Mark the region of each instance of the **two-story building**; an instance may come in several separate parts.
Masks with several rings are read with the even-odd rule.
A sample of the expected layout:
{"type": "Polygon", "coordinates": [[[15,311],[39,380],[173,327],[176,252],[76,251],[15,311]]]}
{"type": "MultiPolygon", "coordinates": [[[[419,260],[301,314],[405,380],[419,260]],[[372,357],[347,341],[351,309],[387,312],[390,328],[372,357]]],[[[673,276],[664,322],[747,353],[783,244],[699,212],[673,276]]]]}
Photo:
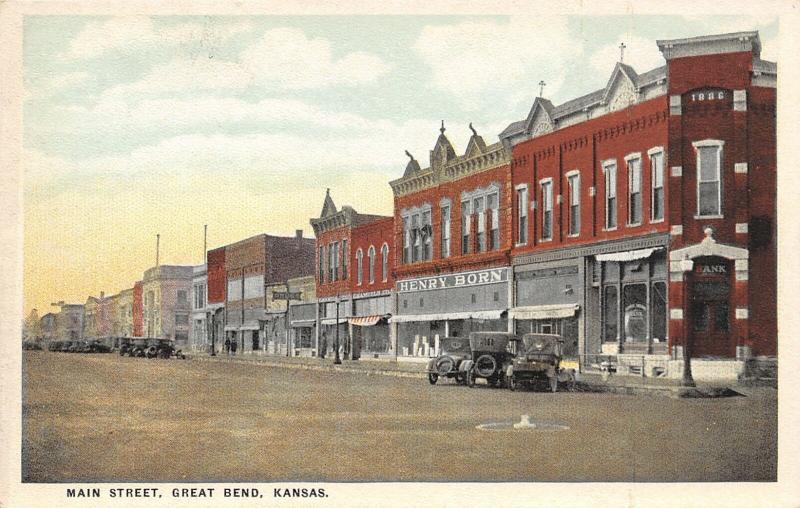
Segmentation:
{"type": "Polygon", "coordinates": [[[760,60],[760,41],[757,31],[656,42],[667,64],[640,74],[622,61],[616,65],[605,87],[557,106],[539,96],[525,119],[509,125],[499,137],[512,155],[513,195],[513,298],[509,315],[518,331],[556,332],[566,337],[568,354],[577,355],[588,365],[612,355],[623,371],[646,375],[680,376],[682,349],[688,342],[692,357],[708,361],[693,362],[696,376],[736,375],[748,355],[776,355],[775,128],[776,64],[760,60]]]}
{"type": "Polygon", "coordinates": [[[206,316],[209,346],[214,349],[215,353],[221,351],[225,340],[225,334],[224,330],[225,322],[226,281],[225,258],[225,246],[206,251],[206,278],[207,282],[206,291],[206,316]]]}
{"type": "Polygon", "coordinates": [[[189,330],[190,303],[189,298],[191,289],[193,266],[158,265],[145,271],[142,283],[143,308],[143,333],[145,337],[174,339],[176,347],[185,350],[189,348],[189,330]]]}
{"type": "Polygon", "coordinates": [[[314,260],[314,240],[303,238],[301,230],[297,230],[294,237],[284,237],[262,234],[225,246],[225,278],[227,285],[225,293],[225,332],[229,340],[236,343],[240,352],[266,351],[266,343],[271,341],[275,343],[282,342],[286,344],[286,334],[285,319],[282,323],[271,323],[284,314],[268,312],[268,305],[266,288],[271,285],[283,283],[292,278],[309,275],[313,272],[314,260]]]}
{"type": "Polygon", "coordinates": [[[191,346],[194,351],[207,351],[210,344],[209,339],[207,313],[207,264],[202,264],[193,267],[192,280],[191,305],[191,346]]]}
{"type": "Polygon", "coordinates": [[[353,207],[345,205],[339,211],[331,198],[328,188],[319,218],[312,218],[310,222],[314,230],[316,239],[316,292],[318,308],[316,335],[317,349],[322,356],[334,352],[334,346],[338,339],[340,349],[345,358],[358,358],[361,351],[380,355],[393,353],[387,320],[392,311],[391,298],[392,276],[391,272],[393,236],[392,231],[392,217],[359,213],[353,207]]]}
{"type": "Polygon", "coordinates": [[[470,123],[472,133],[464,153],[459,156],[445,133],[444,123],[439,136],[430,155],[430,165],[423,169],[417,160],[407,152],[410,159],[401,178],[390,182],[394,195],[394,241],[390,243],[395,259],[395,311],[391,319],[398,356],[433,356],[439,351],[439,338],[447,336],[466,336],[473,331],[508,331],[507,314],[511,299],[510,252],[512,243],[511,210],[513,192],[508,149],[501,143],[487,144],[470,123]]]}

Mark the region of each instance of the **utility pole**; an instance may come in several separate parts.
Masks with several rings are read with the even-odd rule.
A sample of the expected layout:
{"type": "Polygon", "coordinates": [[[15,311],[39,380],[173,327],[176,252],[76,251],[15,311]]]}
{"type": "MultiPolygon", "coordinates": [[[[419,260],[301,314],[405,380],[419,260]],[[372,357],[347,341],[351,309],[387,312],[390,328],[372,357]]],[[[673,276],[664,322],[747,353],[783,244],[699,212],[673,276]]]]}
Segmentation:
{"type": "Polygon", "coordinates": [[[157,233],[157,240],[156,259],[156,265],[154,266],[158,267],[159,266],[160,246],[160,234],[157,233]]]}

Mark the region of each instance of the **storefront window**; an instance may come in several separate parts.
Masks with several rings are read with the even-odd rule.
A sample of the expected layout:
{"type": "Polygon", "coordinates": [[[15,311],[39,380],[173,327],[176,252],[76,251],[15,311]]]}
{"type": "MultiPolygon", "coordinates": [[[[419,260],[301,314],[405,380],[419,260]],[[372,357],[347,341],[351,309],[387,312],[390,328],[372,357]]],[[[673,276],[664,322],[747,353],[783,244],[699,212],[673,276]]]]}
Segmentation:
{"type": "Polygon", "coordinates": [[[650,298],[651,306],[651,313],[652,325],[651,323],[652,336],[654,340],[664,341],[666,338],[666,325],[667,327],[666,312],[667,307],[666,300],[666,282],[653,282],[650,298]]]}
{"type": "Polygon", "coordinates": [[[647,340],[647,309],[646,305],[647,291],[647,286],[644,284],[629,284],[623,287],[624,329],[626,342],[639,342],[647,340]]]}
{"type": "Polygon", "coordinates": [[[604,293],[604,303],[603,307],[604,321],[604,331],[603,340],[607,342],[614,342],[618,340],[618,294],[616,286],[606,286],[604,293]]]}

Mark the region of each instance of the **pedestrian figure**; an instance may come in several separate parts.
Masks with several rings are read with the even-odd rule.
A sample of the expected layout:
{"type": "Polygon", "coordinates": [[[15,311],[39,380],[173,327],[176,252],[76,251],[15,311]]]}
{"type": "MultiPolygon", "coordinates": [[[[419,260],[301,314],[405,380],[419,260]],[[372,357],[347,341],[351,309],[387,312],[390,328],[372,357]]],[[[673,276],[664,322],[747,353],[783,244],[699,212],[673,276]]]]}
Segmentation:
{"type": "Polygon", "coordinates": [[[226,339],[224,343],[224,348],[227,355],[231,354],[230,353],[231,342],[229,337],[226,337],[226,339]]]}
{"type": "Polygon", "coordinates": [[[233,340],[231,343],[231,347],[232,355],[235,355],[238,347],[238,342],[237,340],[233,340]]]}
{"type": "Polygon", "coordinates": [[[324,359],[326,355],[327,347],[327,339],[326,332],[323,332],[321,342],[319,355],[321,359],[324,359]]]}

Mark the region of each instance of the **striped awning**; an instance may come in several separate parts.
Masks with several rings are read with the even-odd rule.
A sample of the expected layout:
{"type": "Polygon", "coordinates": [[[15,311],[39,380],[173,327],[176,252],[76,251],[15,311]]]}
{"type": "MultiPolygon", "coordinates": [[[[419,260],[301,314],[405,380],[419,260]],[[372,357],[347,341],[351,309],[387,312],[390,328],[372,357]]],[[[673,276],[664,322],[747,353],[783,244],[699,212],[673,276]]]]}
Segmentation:
{"type": "Polygon", "coordinates": [[[387,316],[384,315],[372,315],[366,316],[353,317],[348,320],[352,325],[359,326],[373,326],[377,324],[387,316]]]}
{"type": "Polygon", "coordinates": [[[628,251],[596,255],[596,261],[607,261],[626,262],[649,258],[653,253],[662,249],[660,246],[655,248],[650,248],[628,251]]]}

